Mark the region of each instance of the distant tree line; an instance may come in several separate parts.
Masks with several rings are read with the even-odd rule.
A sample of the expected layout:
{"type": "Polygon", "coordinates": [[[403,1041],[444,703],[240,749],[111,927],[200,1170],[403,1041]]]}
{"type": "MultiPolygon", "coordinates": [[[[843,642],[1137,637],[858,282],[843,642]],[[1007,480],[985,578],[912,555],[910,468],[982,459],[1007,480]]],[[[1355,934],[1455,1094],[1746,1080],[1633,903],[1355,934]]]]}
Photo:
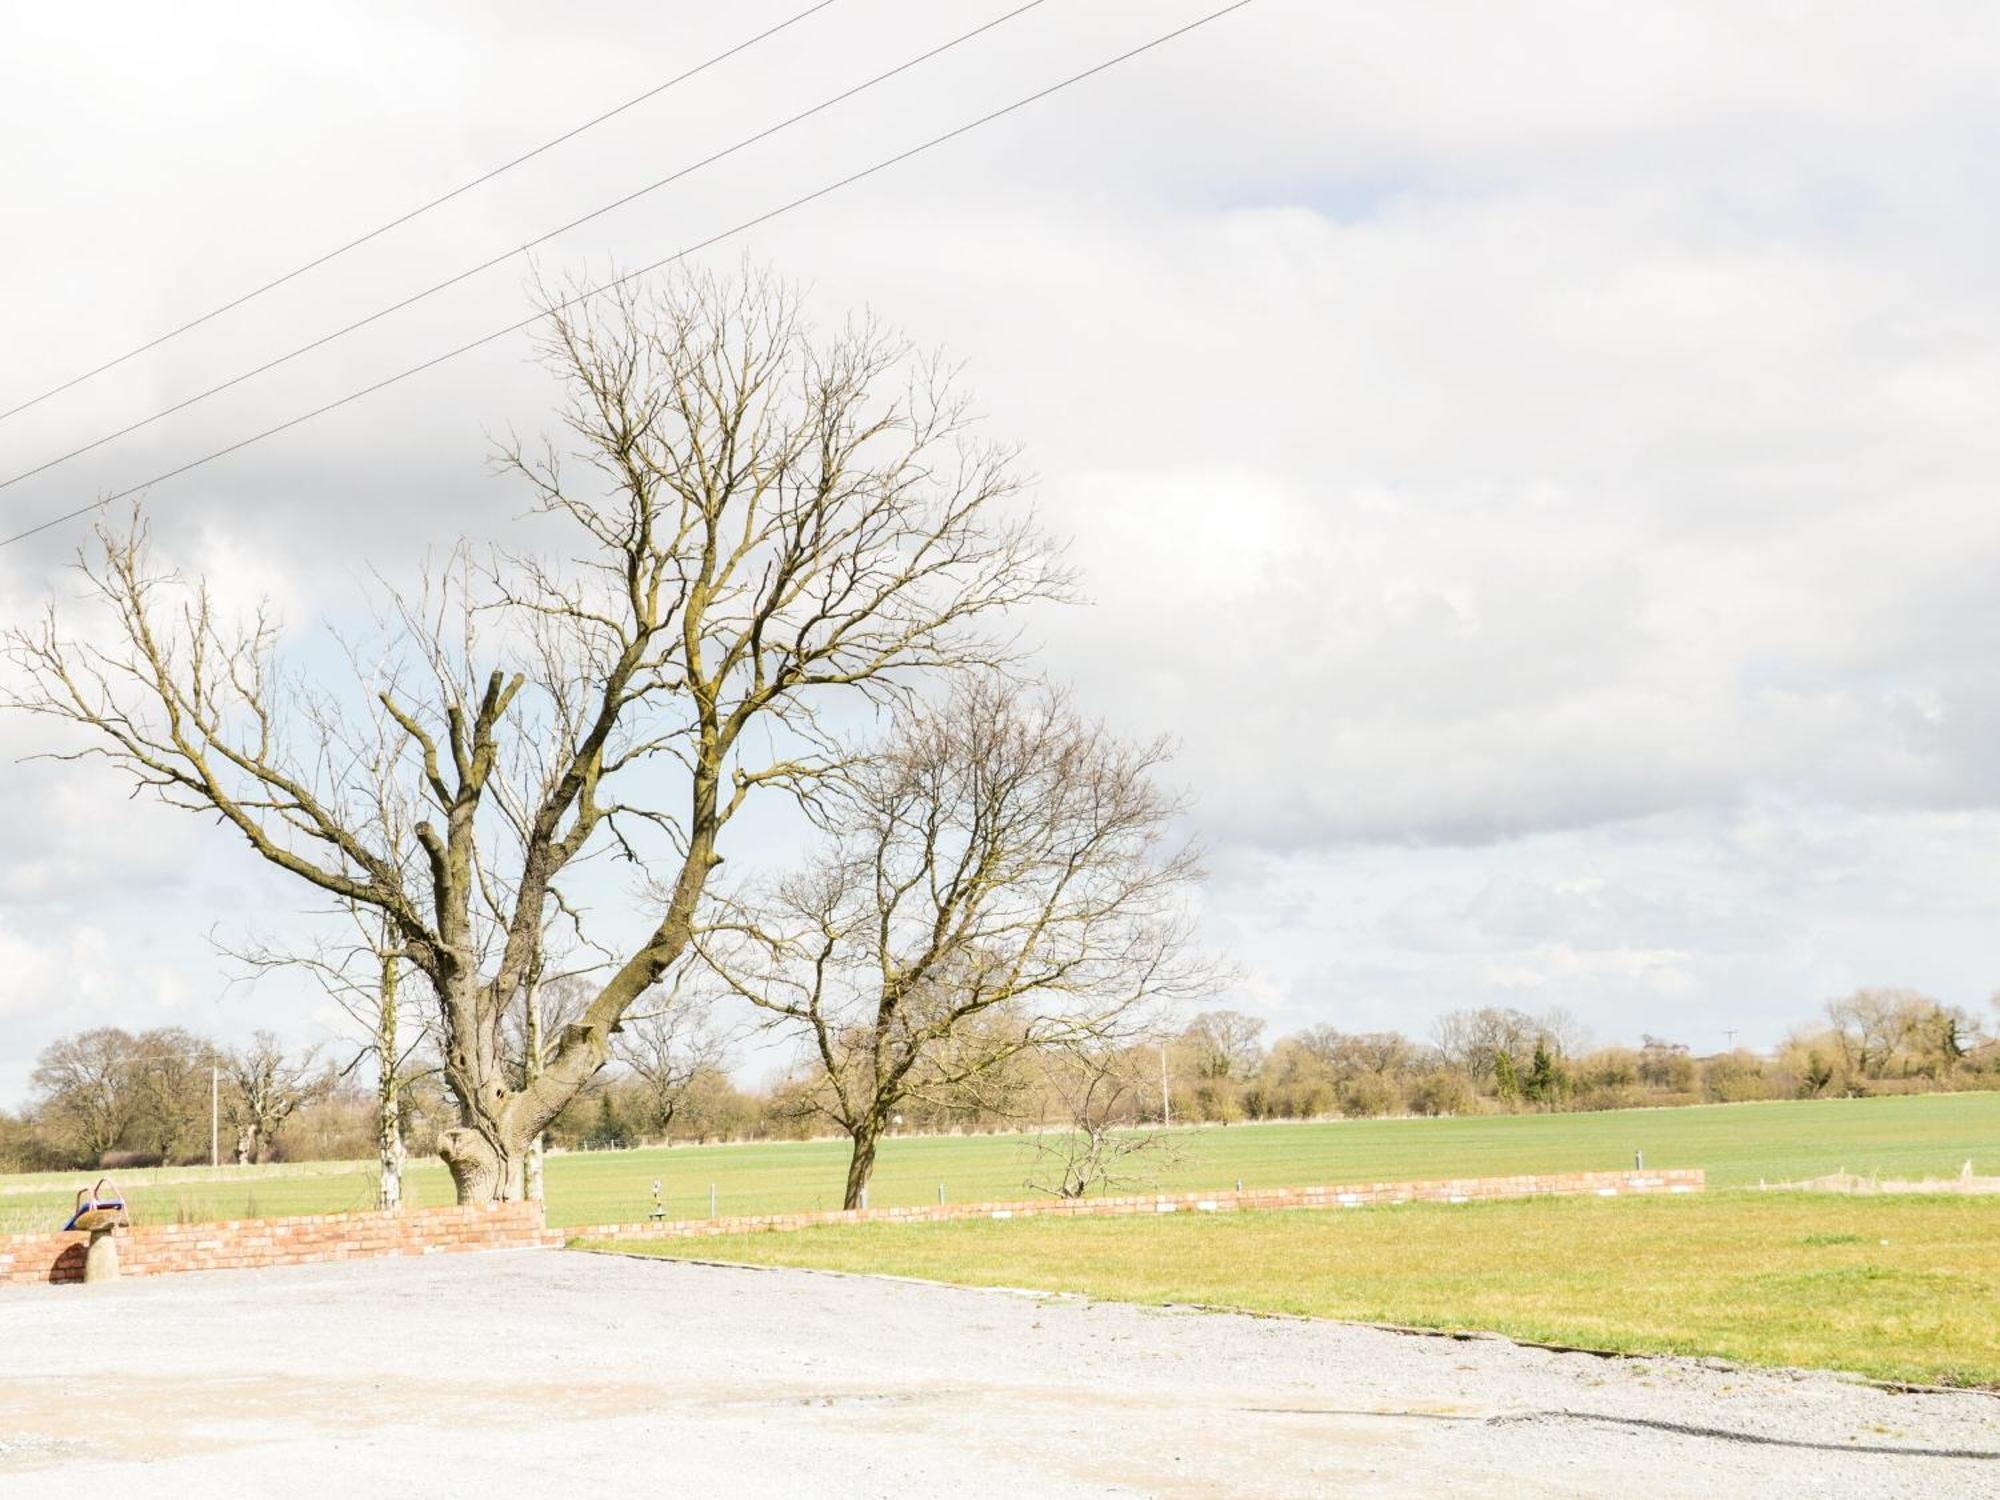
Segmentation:
{"type": "MultiPolygon", "coordinates": [[[[345,1076],[315,1048],[288,1050],[268,1033],[259,1033],[247,1047],[231,1049],[178,1027],[133,1033],[117,1028],[97,1028],[59,1039],[43,1051],[31,1076],[32,1098],[18,1116],[0,1112],[0,1172],[207,1164],[212,1144],[223,1163],[363,1159],[375,1153],[380,1098],[373,1080],[345,1076]]],[[[571,1104],[550,1127],[550,1144],[558,1149],[599,1149],[670,1140],[718,1140],[757,1135],[767,1101],[734,1085],[711,1038],[703,1033],[690,1044],[633,1047],[628,1063],[571,1104]]],[[[418,1063],[397,1094],[402,1137],[418,1155],[434,1154],[439,1132],[452,1127],[454,1106],[435,1067],[418,1063]]]]}
{"type": "Polygon", "coordinates": [[[1821,1018],[1796,1028],[1769,1054],[1742,1048],[1703,1055],[1678,1040],[1645,1035],[1638,1046],[1591,1046],[1577,1020],[1560,1010],[1534,1015],[1506,1007],[1463,1010],[1443,1016],[1426,1042],[1394,1032],[1357,1033],[1320,1025],[1263,1045],[1263,1022],[1230,1010],[1199,1015],[1165,1050],[1172,1106],[1179,1117],[1209,1121],[1588,1110],[2000,1087],[2000,1046],[1971,1013],[1902,989],[1865,989],[1826,1006],[1821,1018]]]}
{"type": "MultiPolygon", "coordinates": [[[[1646,1035],[1637,1046],[1590,1046],[1573,1016],[1490,1007],[1449,1013],[1423,1042],[1395,1032],[1351,1032],[1326,1024],[1264,1042],[1265,1022],[1232,1009],[1203,1011],[1163,1040],[1116,1049],[1023,1049],[963,1089],[921,1089],[900,1100],[883,1128],[887,1134],[1056,1128],[1067,1150],[1113,1150],[1107,1130],[1160,1123],[1588,1110],[2000,1088],[2000,1043],[1974,1014],[1904,989],[1864,989],[1833,1003],[1768,1054],[1742,1049],[1699,1055],[1685,1043],[1646,1035]]],[[[0,1171],[206,1162],[214,1086],[221,1155],[226,1162],[364,1158],[375,1148],[377,1095],[372,1083],[342,1077],[314,1051],[288,1053],[268,1034],[234,1051],[176,1027],[136,1033],[102,1027],[57,1040],[37,1060],[30,1103],[19,1116],[0,1115],[0,1171]]],[[[557,1150],[612,1149],[644,1144],[797,1138],[825,1134],[837,1102],[825,1071],[807,1058],[760,1089],[733,1080],[723,1039],[701,1027],[635,1031],[620,1060],[550,1123],[548,1145],[557,1150]]],[[[427,1154],[455,1116],[435,1070],[416,1069],[402,1091],[403,1131],[413,1151],[427,1154]]]]}
{"type": "Polygon", "coordinates": [[[297,1113],[332,1096],[337,1082],[330,1067],[320,1064],[316,1048],[289,1053],[269,1033],[259,1033],[246,1048],[228,1049],[177,1026],[135,1033],[106,1026],[63,1037],[42,1051],[32,1075],[33,1104],[20,1120],[0,1115],[0,1161],[20,1169],[197,1162],[215,1156],[236,1163],[260,1163],[278,1158],[281,1138],[297,1113]]]}

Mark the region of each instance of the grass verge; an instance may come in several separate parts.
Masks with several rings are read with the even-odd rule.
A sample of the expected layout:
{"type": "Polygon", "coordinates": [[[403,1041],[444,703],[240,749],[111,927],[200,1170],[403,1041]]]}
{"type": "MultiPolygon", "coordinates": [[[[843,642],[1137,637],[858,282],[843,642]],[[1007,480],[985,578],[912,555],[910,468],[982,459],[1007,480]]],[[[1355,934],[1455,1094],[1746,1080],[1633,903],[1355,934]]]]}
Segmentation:
{"type": "Polygon", "coordinates": [[[1504,1335],[1613,1351],[1713,1356],[1754,1364],[1834,1368],[1892,1381],[2000,1387],[2000,1201],[1972,1198],[1840,1198],[1736,1191],[1673,1199],[1575,1199],[1331,1211],[833,1227],[782,1234],[734,1235],[642,1247],[661,1256],[899,1275],[970,1285],[1026,1287],[1143,1304],[1186,1304],[1504,1335]]]}

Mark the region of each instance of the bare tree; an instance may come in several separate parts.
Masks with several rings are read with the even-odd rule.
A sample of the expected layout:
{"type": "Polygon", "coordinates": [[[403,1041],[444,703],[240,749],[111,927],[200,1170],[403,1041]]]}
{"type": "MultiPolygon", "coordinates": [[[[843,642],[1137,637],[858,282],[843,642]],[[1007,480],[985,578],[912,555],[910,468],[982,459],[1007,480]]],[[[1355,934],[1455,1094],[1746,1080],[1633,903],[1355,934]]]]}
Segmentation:
{"type": "Polygon", "coordinates": [[[1150,1059],[1130,1047],[1106,1046],[1087,1041],[1045,1049],[1040,1055],[1047,1100],[1056,1108],[1056,1120],[1045,1119],[1035,1138],[1036,1161],[1027,1186],[1060,1198],[1079,1198],[1093,1192],[1154,1185],[1157,1171],[1178,1162],[1177,1138],[1161,1128],[1140,1123],[1150,1059]]]}
{"type": "Polygon", "coordinates": [[[409,1016],[409,998],[402,984],[406,964],[393,930],[376,911],[352,904],[344,912],[348,929],[340,940],[321,936],[303,945],[260,944],[241,948],[218,947],[255,981],[279,970],[303,971],[348,1016],[365,1041],[339,1073],[343,1078],[366,1062],[375,1072],[375,1142],[378,1165],[377,1208],[393,1212],[402,1206],[402,1178],[407,1156],[404,1121],[407,1088],[424,1069],[417,1061],[433,1030],[409,1016]]]}
{"type": "Polygon", "coordinates": [[[1261,1040],[1265,1022],[1236,1010],[1218,1009],[1197,1014],[1179,1036],[1173,1052],[1192,1075],[1192,1106],[1200,1116],[1225,1123],[1242,1116],[1246,1089],[1265,1057],[1261,1040]]]}
{"type": "Polygon", "coordinates": [[[1591,1042],[1591,1034],[1580,1018],[1563,1006],[1552,1006],[1541,1012],[1536,1021],[1540,1038],[1557,1057],[1575,1057],[1587,1051],[1591,1042]]]}
{"type": "Polygon", "coordinates": [[[1864,988],[1841,1000],[1829,1002],[1826,1008],[1834,1039],[1851,1079],[1876,1079],[1882,1077],[1939,1008],[1937,1003],[1913,990],[1894,988],[1864,988]]]}
{"type": "Polygon", "coordinates": [[[479,560],[463,546],[416,591],[388,591],[379,669],[346,698],[280,661],[280,625],[265,609],[233,622],[208,587],[157,565],[143,525],[101,531],[82,574],[109,618],[111,646],[69,630],[55,611],[6,639],[24,682],[12,705],[82,730],[83,746],[56,755],[107,757],[136,787],[223,822],[268,861],[338,902],[379,913],[435,1003],[445,1078],[460,1116],[438,1143],[462,1201],[521,1197],[530,1145],[608,1059],[621,1017],[684,955],[729,822],[760,787],[811,799],[833,753],[821,721],[846,698],[894,699],[933,673],[1008,660],[1012,646],[988,622],[1013,604],[1063,594],[1068,582],[1038,530],[1007,504],[1019,489],[1009,454],[979,441],[946,372],[870,324],[816,338],[791,291],[767,277],[690,277],[552,306],[541,350],[565,384],[568,453],[508,446],[501,466],[529,486],[560,562],[510,552],[479,560]],[[640,867],[659,899],[531,1081],[509,1059],[503,1035],[577,869],[606,854],[640,867]],[[415,811],[413,860],[351,802],[366,799],[370,701],[394,724],[397,777],[415,811]]]}
{"type": "Polygon", "coordinates": [[[326,1097],[333,1090],[332,1070],[319,1066],[317,1046],[295,1056],[288,1054],[274,1034],[260,1030],[247,1048],[223,1054],[221,1065],[230,1083],[226,1117],[236,1133],[235,1156],[238,1163],[261,1163],[267,1160],[278,1131],[297,1109],[326,1097]]]}
{"type": "MultiPolygon", "coordinates": [[[[405,1135],[406,1088],[426,1071],[414,1062],[423,1048],[437,1053],[435,1027],[412,1015],[403,982],[409,963],[400,931],[390,914],[351,898],[342,898],[328,912],[335,937],[322,930],[303,943],[258,942],[241,949],[210,939],[253,980],[281,970],[303,970],[347,1016],[365,1042],[341,1073],[342,1077],[368,1062],[375,1073],[375,1142],[378,1165],[377,1208],[393,1213],[402,1206],[402,1177],[407,1155],[405,1135]]],[[[344,774],[322,790],[331,822],[360,831],[367,846],[380,849],[409,885],[421,865],[413,828],[418,818],[413,790],[403,778],[404,736],[384,694],[360,703],[351,728],[337,721],[320,698],[299,703],[323,744],[341,744],[347,752],[344,774]]],[[[386,650],[371,661],[342,641],[357,681],[393,679],[397,663],[386,650]]]]}
{"type": "Polygon", "coordinates": [[[138,1041],[129,1033],[117,1028],[98,1028],[53,1041],[39,1056],[31,1076],[35,1118],[50,1141],[80,1164],[95,1166],[103,1155],[121,1143],[139,1115],[140,1099],[133,1068],[138,1041]]]}
{"type": "Polygon", "coordinates": [[[1058,693],[1025,690],[997,678],[962,686],[942,709],[900,712],[887,742],[859,760],[826,810],[828,841],[806,871],[735,904],[700,951],[734,992],[801,1037],[821,1076],[814,1101],[853,1141],[844,1202],[857,1207],[872,1172],[879,1143],[901,1102],[965,1089],[1024,1051],[1062,1043],[1111,1042],[1137,1025],[1146,1006],[1197,989],[1205,977],[1189,959],[1181,900],[1196,871],[1192,854],[1169,841],[1177,805],[1152,779],[1167,754],[1160,744],[1131,748],[1080,717],[1058,693]]]}
{"type": "Polygon", "coordinates": [[[1485,1007],[1451,1012],[1439,1018],[1433,1029],[1437,1047],[1449,1063],[1482,1084],[1499,1074],[1511,1078],[1528,1070],[1536,1043],[1548,1033],[1537,1018],[1512,1008],[1485,1007]]]}
{"type": "Polygon", "coordinates": [[[700,1080],[725,1066],[731,1039],[717,1025],[706,997],[670,994],[643,1015],[629,1016],[614,1047],[616,1055],[640,1082],[647,1105],[647,1126],[669,1141],[680,1109],[700,1080]]]}
{"type": "Polygon", "coordinates": [[[1179,1038],[1189,1057],[1197,1079],[1212,1081],[1242,1081],[1255,1071],[1262,1057],[1261,1037],[1265,1024],[1262,1020],[1234,1010],[1211,1010],[1195,1016],[1179,1038]]]}
{"type": "MultiPolygon", "coordinates": [[[[554,1058],[560,1039],[586,1012],[595,990],[589,976],[598,965],[584,959],[581,969],[550,972],[550,958],[543,952],[534,960],[522,990],[520,1006],[507,1019],[513,1034],[513,1058],[522,1089],[531,1088],[554,1058]]],[[[524,1166],[524,1197],[530,1201],[543,1201],[546,1134],[539,1131],[529,1144],[524,1166]]]]}
{"type": "Polygon", "coordinates": [[[133,1146],[166,1162],[196,1160],[208,1156],[215,1071],[222,1061],[213,1043],[179,1027],[162,1027],[138,1035],[130,1065],[137,1110],[130,1133],[133,1146]]]}

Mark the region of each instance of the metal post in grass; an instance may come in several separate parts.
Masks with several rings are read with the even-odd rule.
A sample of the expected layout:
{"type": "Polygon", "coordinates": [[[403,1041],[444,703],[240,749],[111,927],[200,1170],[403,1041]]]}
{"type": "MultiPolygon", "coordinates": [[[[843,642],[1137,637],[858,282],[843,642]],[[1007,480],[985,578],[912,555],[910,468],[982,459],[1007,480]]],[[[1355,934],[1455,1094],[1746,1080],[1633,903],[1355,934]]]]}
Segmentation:
{"type": "Polygon", "coordinates": [[[715,1183],[711,1181],[709,1196],[710,1200],[709,1207],[709,1216],[711,1220],[717,1217],[717,1191],[715,1183]]]}
{"type": "Polygon", "coordinates": [[[1644,1159],[1643,1150],[1635,1150],[1634,1156],[1635,1170],[1640,1171],[1644,1171],[1644,1159]]]}
{"type": "Polygon", "coordinates": [[[945,1187],[943,1183],[939,1183],[937,1190],[937,1201],[940,1206],[944,1205],[946,1201],[945,1187]]]}

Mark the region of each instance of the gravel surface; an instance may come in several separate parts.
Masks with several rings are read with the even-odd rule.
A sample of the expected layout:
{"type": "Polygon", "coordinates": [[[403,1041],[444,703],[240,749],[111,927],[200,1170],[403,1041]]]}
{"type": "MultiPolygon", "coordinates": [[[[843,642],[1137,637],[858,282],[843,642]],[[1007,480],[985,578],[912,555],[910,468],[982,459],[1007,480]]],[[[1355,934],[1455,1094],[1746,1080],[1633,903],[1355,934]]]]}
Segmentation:
{"type": "Polygon", "coordinates": [[[75,1493],[137,1481],[148,1495],[281,1494],[543,1495],[655,1489],[740,1494],[1021,1496],[1200,1495],[1709,1496],[1727,1494],[1944,1497],[2000,1494],[2000,1400],[1980,1394],[1898,1395],[1823,1374],[1752,1371],[1687,1360],[1611,1360],[1324,1323],[1157,1309],[789,1270],[748,1270],[561,1252],[527,1252],[181,1276],[98,1287],[0,1289],[0,1497],[75,1493]]]}

